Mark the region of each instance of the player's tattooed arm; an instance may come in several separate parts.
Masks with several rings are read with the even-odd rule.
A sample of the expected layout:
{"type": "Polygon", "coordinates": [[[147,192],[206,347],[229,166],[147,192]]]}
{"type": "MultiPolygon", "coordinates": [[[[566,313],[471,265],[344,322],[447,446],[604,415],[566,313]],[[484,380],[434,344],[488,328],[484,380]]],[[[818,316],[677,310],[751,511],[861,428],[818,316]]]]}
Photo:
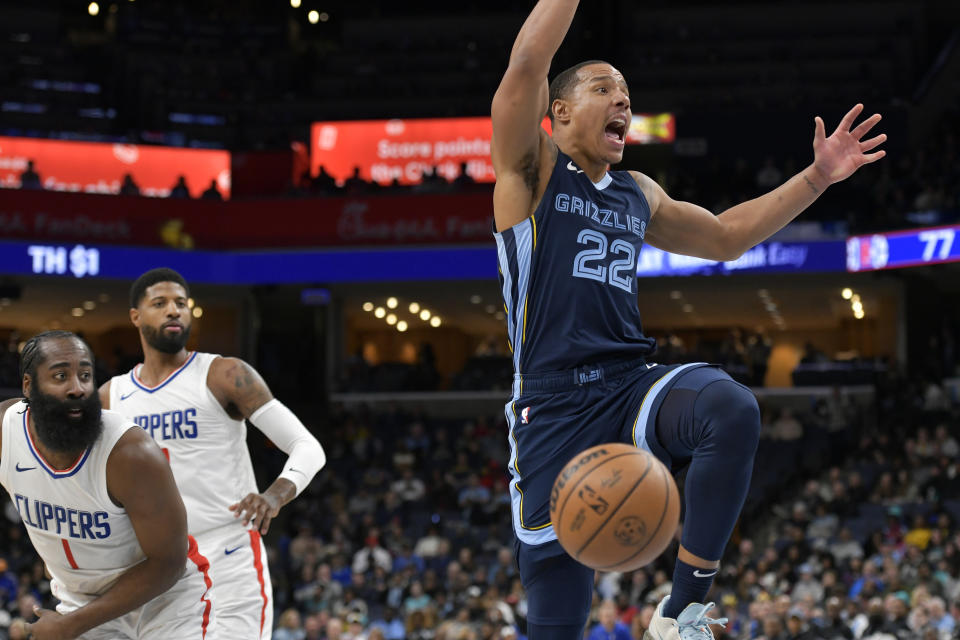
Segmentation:
{"type": "Polygon", "coordinates": [[[238,419],[247,418],[263,405],[273,399],[273,394],[257,371],[243,360],[236,358],[224,357],[213,361],[208,374],[207,384],[213,394],[231,417],[238,419]]]}

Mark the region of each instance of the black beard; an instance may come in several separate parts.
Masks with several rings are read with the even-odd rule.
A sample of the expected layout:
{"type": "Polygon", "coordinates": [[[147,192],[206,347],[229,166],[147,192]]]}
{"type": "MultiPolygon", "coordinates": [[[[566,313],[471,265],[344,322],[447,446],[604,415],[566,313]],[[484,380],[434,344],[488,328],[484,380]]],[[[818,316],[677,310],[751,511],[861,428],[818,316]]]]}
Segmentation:
{"type": "Polygon", "coordinates": [[[60,400],[54,396],[43,393],[35,386],[32,390],[29,406],[31,410],[37,437],[46,448],[56,452],[72,453],[84,451],[97,441],[102,431],[101,412],[101,404],[99,394],[95,391],[87,398],[80,400],[60,400]],[[82,409],[82,415],[77,418],[70,416],[68,412],[73,409],[82,409]]]}
{"type": "Polygon", "coordinates": [[[175,354],[183,350],[189,338],[191,327],[185,326],[179,336],[175,335],[165,335],[162,329],[158,330],[152,327],[144,325],[140,328],[144,338],[149,346],[163,353],[171,354],[175,354]]]}

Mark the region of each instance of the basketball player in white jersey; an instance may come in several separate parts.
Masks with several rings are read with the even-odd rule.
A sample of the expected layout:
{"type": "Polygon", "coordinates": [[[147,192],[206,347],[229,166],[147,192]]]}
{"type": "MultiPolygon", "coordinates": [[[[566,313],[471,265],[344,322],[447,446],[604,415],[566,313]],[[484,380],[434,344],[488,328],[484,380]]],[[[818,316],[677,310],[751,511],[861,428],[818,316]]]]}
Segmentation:
{"type": "Polygon", "coordinates": [[[59,331],[40,334],[27,341],[21,353],[20,366],[24,398],[0,402],[0,481],[9,494],[51,578],[52,593],[61,601],[56,612],[37,609],[38,621],[25,626],[26,636],[35,640],[197,640],[213,638],[206,630],[209,613],[202,565],[198,565],[194,542],[188,539],[186,513],[171,471],[158,446],[131,421],[101,408],[93,377],[93,357],[87,345],[73,333],[59,331]]]}
{"type": "Polygon", "coordinates": [[[242,360],[186,350],[191,324],[188,284],[176,271],[163,268],[144,273],[131,287],[130,317],[140,334],[145,361],[126,374],[114,377],[99,389],[103,405],[132,419],[154,438],[167,455],[186,508],[189,533],[196,538],[201,556],[210,561],[212,624],[219,637],[240,640],[269,639],[272,632],[272,592],[265,549],[261,539],[281,507],[298,495],[326,462],[321,445],[290,410],[274,398],[259,374],[242,360]],[[263,493],[258,492],[247,446],[244,418],[256,426],[289,457],[281,475],[263,493]]]}

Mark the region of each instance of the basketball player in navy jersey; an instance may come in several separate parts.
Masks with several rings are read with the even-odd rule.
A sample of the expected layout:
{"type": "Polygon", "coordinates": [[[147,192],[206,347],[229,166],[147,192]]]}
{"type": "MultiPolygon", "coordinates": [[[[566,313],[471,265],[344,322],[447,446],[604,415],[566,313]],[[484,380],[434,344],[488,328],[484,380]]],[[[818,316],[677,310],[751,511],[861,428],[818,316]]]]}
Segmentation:
{"type": "Polygon", "coordinates": [[[643,334],[638,309],[637,257],[645,241],[666,251],[714,260],[732,260],[782,228],[820,196],[827,187],[884,156],[884,151],[870,152],[886,139],[885,134],[862,140],[881,117],[877,114],[852,127],[863,106],[854,106],[828,138],[821,118],[815,118],[814,162],[773,191],[716,215],[694,204],[672,200],[656,182],[636,171],[608,172],[608,167],[621,161],[631,116],[630,92],[624,77],[610,64],[598,61],[581,63],[546,82],[551,60],[568,30],[578,4],[576,0],[540,0],[522,27],[492,105],[493,132],[492,157],[497,176],[494,203],[498,257],[515,373],[512,398],[505,408],[509,426],[511,493],[519,568],[527,595],[530,640],[570,640],[581,637],[591,603],[594,572],[566,555],[557,541],[549,518],[549,493],[557,473],[576,453],[596,444],[621,440],[649,450],[673,470],[687,465],[684,525],[671,593],[658,606],[647,635],[652,639],[712,638],[707,615],[713,603],[703,604],[746,496],[760,427],[758,407],[752,393],[719,369],[702,363],[666,367],[649,361],[656,343],[643,334]],[[546,112],[552,121],[552,138],[539,125],[546,112]]]}

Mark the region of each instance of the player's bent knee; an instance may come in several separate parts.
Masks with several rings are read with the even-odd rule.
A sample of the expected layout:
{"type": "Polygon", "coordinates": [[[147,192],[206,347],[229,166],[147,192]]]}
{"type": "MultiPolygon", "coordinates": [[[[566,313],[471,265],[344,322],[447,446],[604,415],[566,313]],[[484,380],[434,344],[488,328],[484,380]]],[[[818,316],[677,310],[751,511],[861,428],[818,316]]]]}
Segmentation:
{"type": "Polygon", "coordinates": [[[720,380],[709,385],[701,394],[697,405],[704,404],[703,408],[711,418],[712,427],[710,436],[716,446],[730,455],[742,454],[752,456],[757,448],[761,429],[760,410],[755,396],[745,387],[732,380],[720,380]]]}

